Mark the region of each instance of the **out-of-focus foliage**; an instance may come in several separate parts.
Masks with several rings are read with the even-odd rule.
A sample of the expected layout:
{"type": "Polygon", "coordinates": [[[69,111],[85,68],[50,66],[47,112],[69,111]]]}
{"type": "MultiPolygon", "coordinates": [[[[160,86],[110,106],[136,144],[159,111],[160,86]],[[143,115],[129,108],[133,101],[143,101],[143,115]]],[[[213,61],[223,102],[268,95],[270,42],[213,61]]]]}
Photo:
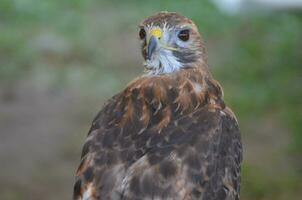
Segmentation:
{"type": "Polygon", "coordinates": [[[73,176],[79,158],[81,146],[90,122],[102,103],[112,95],[122,89],[126,83],[143,71],[137,39],[137,24],[144,18],[161,10],[176,11],[194,20],[199,27],[208,47],[210,68],[214,76],[224,87],[226,103],[237,113],[240,124],[245,148],[242,181],[242,199],[273,200],[301,199],[302,193],[302,69],[302,12],[265,11],[242,14],[237,16],[229,16],[222,13],[209,1],[191,0],[142,1],[138,0],[121,1],[77,0],[1,0],[0,5],[0,133],[4,138],[0,144],[0,158],[6,163],[0,173],[0,199],[66,199],[71,195],[73,176]],[[23,120],[32,117],[34,119],[24,126],[23,120]],[[37,100],[38,105],[26,101],[33,98],[37,100]],[[22,137],[28,139],[28,144],[22,141],[22,137]],[[41,136],[45,129],[50,131],[41,136]],[[34,149],[23,149],[30,146],[34,149]]]}

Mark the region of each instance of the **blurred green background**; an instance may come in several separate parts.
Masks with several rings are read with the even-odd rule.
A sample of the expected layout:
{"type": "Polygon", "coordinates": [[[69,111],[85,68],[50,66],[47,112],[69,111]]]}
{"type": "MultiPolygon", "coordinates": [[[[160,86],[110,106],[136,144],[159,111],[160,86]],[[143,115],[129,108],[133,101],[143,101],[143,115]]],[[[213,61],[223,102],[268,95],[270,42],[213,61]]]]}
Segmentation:
{"type": "Polygon", "coordinates": [[[132,0],[128,1],[72,0],[1,0],[0,5],[0,156],[1,163],[0,178],[0,200],[42,200],[71,199],[74,175],[79,162],[81,149],[92,119],[101,108],[105,100],[124,88],[127,83],[142,72],[142,59],[139,51],[138,32],[138,23],[144,18],[161,10],[176,11],[194,20],[198,25],[208,47],[210,68],[214,76],[224,87],[226,102],[234,111],[239,119],[244,146],[244,160],[242,174],[242,200],[300,200],[302,196],[302,45],[302,10],[270,10],[262,9],[229,16],[221,11],[209,0],[182,0],[150,1],[132,0]]]}

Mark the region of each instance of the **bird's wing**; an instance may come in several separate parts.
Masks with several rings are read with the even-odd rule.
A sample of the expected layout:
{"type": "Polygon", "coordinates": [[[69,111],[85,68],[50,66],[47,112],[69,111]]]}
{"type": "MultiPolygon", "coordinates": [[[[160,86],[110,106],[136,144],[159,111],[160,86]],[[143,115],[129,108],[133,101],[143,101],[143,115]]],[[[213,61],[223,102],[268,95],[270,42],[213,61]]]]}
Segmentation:
{"type": "Polygon", "coordinates": [[[228,110],[224,111],[217,109],[213,111],[206,106],[190,114],[174,120],[159,133],[151,126],[140,135],[138,129],[132,124],[127,123],[122,127],[107,127],[112,113],[111,107],[115,106],[116,100],[111,100],[95,120],[87,140],[84,146],[82,162],[78,170],[74,191],[74,199],[112,199],[116,200],[123,199],[127,200],[134,199],[169,199],[173,200],[184,199],[231,200],[239,199],[240,177],[240,168],[242,153],[239,129],[236,120],[228,110]]]}

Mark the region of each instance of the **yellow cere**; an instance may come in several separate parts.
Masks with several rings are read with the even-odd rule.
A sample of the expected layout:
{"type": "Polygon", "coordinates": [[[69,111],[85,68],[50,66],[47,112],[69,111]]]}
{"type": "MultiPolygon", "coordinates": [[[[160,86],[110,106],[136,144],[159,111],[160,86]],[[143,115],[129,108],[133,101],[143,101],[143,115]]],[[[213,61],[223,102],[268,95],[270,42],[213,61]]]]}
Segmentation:
{"type": "Polygon", "coordinates": [[[162,37],[162,33],[160,29],[156,28],[158,29],[153,29],[151,32],[151,36],[153,36],[159,39],[162,37]]]}

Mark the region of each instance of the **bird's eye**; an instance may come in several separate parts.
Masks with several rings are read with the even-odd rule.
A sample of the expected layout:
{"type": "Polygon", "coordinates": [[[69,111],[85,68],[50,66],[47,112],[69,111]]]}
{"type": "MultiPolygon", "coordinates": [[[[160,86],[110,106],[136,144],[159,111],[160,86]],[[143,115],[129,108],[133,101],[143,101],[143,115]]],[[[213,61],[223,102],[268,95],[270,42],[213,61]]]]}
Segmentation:
{"type": "Polygon", "coordinates": [[[178,38],[183,41],[188,41],[190,37],[190,30],[188,29],[184,29],[186,30],[181,30],[178,34],[178,38]]]}
{"type": "Polygon", "coordinates": [[[146,33],[144,29],[142,27],[139,32],[139,36],[141,40],[145,39],[146,35],[146,33]]]}

